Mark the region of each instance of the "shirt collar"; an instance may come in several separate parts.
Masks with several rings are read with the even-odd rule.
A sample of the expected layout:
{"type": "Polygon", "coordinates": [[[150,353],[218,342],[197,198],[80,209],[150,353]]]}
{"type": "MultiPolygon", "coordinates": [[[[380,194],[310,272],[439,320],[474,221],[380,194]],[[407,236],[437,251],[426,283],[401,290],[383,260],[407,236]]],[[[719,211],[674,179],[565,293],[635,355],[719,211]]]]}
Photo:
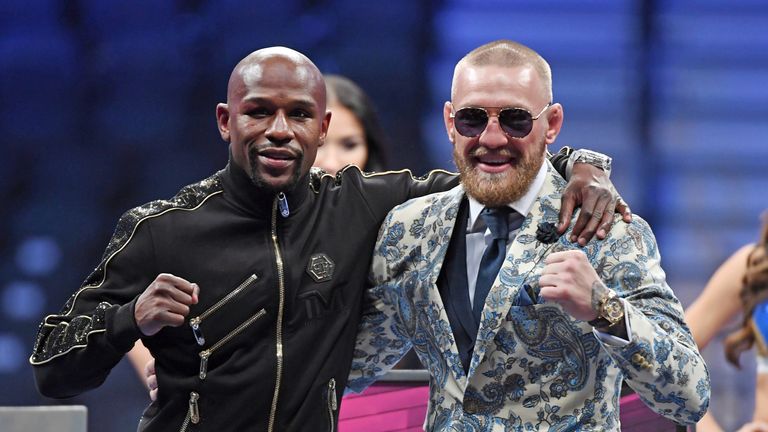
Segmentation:
{"type": "MultiPolygon", "coordinates": [[[[540,191],[546,181],[547,166],[546,162],[541,164],[540,168],[537,174],[526,193],[522,197],[515,201],[506,205],[525,217],[527,217],[537,198],[540,191]]],[[[469,223],[470,231],[474,231],[481,228],[475,224],[478,223],[479,215],[485,206],[469,196],[467,196],[469,203],[469,223]]],[[[480,224],[484,226],[481,220],[480,224]]]]}

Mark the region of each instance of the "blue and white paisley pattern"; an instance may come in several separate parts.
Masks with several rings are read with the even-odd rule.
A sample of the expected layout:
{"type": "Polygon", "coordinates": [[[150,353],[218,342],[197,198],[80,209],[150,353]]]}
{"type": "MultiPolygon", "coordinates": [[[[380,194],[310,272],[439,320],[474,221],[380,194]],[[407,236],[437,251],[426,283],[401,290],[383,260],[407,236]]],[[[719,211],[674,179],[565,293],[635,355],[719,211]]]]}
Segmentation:
{"type": "Polygon", "coordinates": [[[535,235],[538,222],[557,222],[565,181],[549,166],[548,177],[537,201],[514,240],[504,264],[486,300],[469,372],[464,372],[443,303],[436,286],[464,191],[460,188],[410,201],[392,211],[385,221],[374,254],[370,280],[377,284],[367,292],[372,304],[360,326],[349,387],[357,392],[385,373],[411,345],[430,372],[430,409],[426,423],[427,431],[594,431],[619,430],[618,399],[622,381],[626,380],[652,409],[679,423],[693,423],[705,413],[709,399],[709,376],[705,365],[683,320],[682,307],[665,281],[654,236],[645,222],[636,215],[630,225],[617,219],[606,240],[593,240],[583,247],[568,242],[568,232],[552,244],[540,244],[535,235]],[[627,345],[611,345],[600,340],[587,323],[573,319],[556,304],[546,302],[530,306],[513,306],[513,301],[524,284],[538,289],[538,278],[547,254],[570,248],[583,251],[605,283],[627,301],[627,317],[633,336],[627,345]]]}

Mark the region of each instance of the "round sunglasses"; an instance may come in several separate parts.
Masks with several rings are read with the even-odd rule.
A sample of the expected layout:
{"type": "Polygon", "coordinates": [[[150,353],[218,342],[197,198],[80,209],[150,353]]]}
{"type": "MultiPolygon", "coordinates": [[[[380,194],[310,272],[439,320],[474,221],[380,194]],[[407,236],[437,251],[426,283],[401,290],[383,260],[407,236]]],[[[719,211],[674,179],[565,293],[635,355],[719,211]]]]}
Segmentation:
{"type": "Polygon", "coordinates": [[[451,113],[450,117],[454,119],[454,127],[458,133],[465,137],[472,138],[481,135],[486,128],[490,117],[489,110],[496,111],[499,123],[503,131],[509,136],[513,138],[523,138],[531,132],[533,125],[533,121],[537,120],[552,104],[550,101],[535,117],[527,110],[523,108],[515,107],[500,108],[496,107],[465,107],[451,113]]]}

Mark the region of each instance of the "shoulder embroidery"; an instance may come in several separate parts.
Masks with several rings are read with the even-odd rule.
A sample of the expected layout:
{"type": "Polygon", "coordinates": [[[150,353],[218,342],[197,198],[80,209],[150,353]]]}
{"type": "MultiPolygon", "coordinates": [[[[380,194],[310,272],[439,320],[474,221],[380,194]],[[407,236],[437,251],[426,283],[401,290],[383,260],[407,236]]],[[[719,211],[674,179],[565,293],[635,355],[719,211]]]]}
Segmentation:
{"type": "Polygon", "coordinates": [[[196,210],[209,198],[223,191],[220,179],[221,171],[204,180],[184,187],[171,200],[156,200],[130,210],[121,217],[106,249],[101,262],[85,280],[82,286],[69,298],[58,315],[50,315],[45,318],[39,329],[33,353],[29,360],[33,364],[41,364],[77,348],[86,347],[89,334],[106,331],[104,312],[112,305],[105,302],[100,303],[91,315],[70,316],[78,296],[86,289],[98,288],[105,280],[109,263],[131,240],[137,228],[144,220],[161,215],[171,210],[196,210]]]}

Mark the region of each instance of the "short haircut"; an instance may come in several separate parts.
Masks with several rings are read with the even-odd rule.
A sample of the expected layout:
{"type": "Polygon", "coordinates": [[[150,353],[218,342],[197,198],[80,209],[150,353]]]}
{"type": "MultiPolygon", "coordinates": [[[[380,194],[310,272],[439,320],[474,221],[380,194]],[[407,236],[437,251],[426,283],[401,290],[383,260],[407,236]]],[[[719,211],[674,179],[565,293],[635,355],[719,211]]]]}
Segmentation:
{"type": "Polygon", "coordinates": [[[451,99],[453,99],[456,82],[457,73],[461,67],[466,65],[477,66],[490,66],[488,65],[507,67],[528,66],[532,66],[539,75],[544,86],[544,90],[548,96],[549,102],[553,100],[551,68],[545,59],[535,51],[528,47],[519,43],[509,40],[496,40],[476,48],[463,57],[457,64],[454,70],[451,92],[451,99]]]}

